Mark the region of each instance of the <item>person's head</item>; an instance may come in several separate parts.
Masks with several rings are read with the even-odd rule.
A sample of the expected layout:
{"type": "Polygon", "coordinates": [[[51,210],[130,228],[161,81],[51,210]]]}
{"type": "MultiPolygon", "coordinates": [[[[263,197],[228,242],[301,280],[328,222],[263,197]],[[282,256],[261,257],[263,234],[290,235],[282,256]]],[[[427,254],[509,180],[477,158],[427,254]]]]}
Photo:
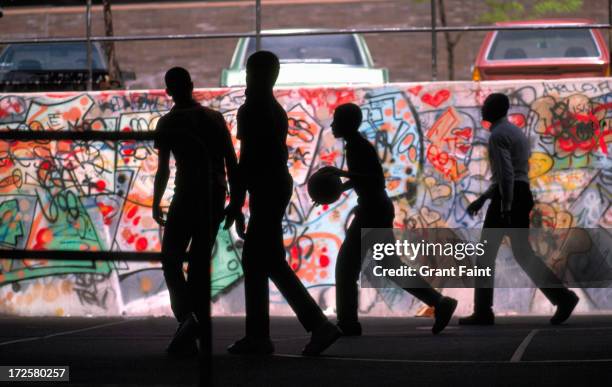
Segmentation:
{"type": "Polygon", "coordinates": [[[357,134],[363,118],[361,110],[358,105],[351,103],[347,103],[339,106],[335,109],[333,120],[331,126],[333,134],[336,138],[344,138],[352,135],[357,134]]]}
{"type": "Polygon", "coordinates": [[[165,77],[166,90],[167,94],[171,96],[176,103],[186,102],[192,99],[193,83],[190,75],[188,71],[181,67],[174,67],[166,72],[165,77]]]}
{"type": "Polygon", "coordinates": [[[500,119],[506,116],[509,109],[509,101],[508,97],[504,94],[500,93],[492,93],[486,98],[482,107],[482,119],[491,123],[495,122],[500,119]]]}
{"type": "Polygon", "coordinates": [[[258,92],[271,91],[278,77],[280,69],[280,63],[278,58],[274,53],[267,51],[258,51],[249,56],[246,66],[247,73],[246,78],[247,88],[251,91],[258,92]]]}

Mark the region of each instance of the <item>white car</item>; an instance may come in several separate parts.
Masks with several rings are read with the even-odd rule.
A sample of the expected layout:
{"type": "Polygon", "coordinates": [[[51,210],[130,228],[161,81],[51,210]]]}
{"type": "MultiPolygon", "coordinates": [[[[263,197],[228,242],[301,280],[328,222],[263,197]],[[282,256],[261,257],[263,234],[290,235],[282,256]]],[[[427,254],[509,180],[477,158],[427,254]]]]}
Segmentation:
{"type": "MultiPolygon", "coordinates": [[[[323,34],[310,35],[261,37],[261,49],[273,52],[278,56],[281,64],[280,73],[276,85],[281,86],[352,84],[383,84],[388,82],[388,70],[384,68],[374,68],[372,58],[364,38],[358,34],[343,34],[339,35],[323,34]]],[[[239,39],[229,68],[223,70],[220,83],[221,87],[246,86],[246,72],[245,65],[248,58],[256,49],[256,39],[248,37],[239,39]]],[[[269,30],[261,32],[268,33],[280,33],[321,32],[325,30],[269,30]]]]}

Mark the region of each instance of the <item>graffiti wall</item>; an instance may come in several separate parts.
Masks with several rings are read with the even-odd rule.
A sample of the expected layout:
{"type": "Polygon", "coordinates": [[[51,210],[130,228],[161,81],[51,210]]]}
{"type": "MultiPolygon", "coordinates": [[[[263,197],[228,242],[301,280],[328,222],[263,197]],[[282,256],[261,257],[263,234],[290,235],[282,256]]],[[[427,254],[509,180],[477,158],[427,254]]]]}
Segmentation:
{"type": "MultiPolygon", "coordinates": [[[[294,192],[284,220],[286,259],[328,314],[334,311],[334,261],[357,200],[352,190],[332,205],[314,207],[305,187],[308,177],[322,165],[344,166],[343,143],[333,137],[329,126],[334,107],[350,101],[360,105],[364,114],[361,133],[374,144],[384,167],[388,191],[396,206],[395,227],[481,227],[483,217],[471,218],[464,213],[467,205],[488,187],[490,176],[486,145],[489,132],[480,125],[480,104],[490,92],[505,92],[511,99],[510,119],[528,135],[532,146],[530,177],[537,203],[531,217],[534,225],[556,228],[573,226],[610,229],[612,225],[612,129],[612,78],[541,82],[471,82],[399,84],[368,88],[306,88],[277,90],[277,98],[289,114],[290,170],[295,181],[294,192]]],[[[152,142],[130,141],[0,141],[0,248],[11,249],[159,252],[161,231],[151,217],[153,182],[157,161],[152,142]]],[[[171,314],[159,262],[23,260],[0,259],[0,313],[27,315],[110,315],[171,314]]],[[[0,130],[93,131],[150,131],[172,104],[161,90],[82,93],[0,95],[0,130]]],[[[216,242],[212,271],[214,308],[216,314],[243,314],[241,242],[233,232],[221,231],[216,242]]],[[[364,289],[361,295],[361,312],[373,315],[412,315],[423,305],[396,289],[364,289]]],[[[496,309],[503,313],[549,312],[550,307],[534,289],[499,289],[496,293],[496,309]]],[[[236,132],[235,113],[244,100],[243,89],[199,89],[195,94],[198,101],[223,113],[232,132],[236,132]]],[[[610,289],[580,289],[582,311],[612,309],[610,289]]],[[[460,299],[462,311],[471,309],[471,289],[448,289],[443,291],[460,299]]],[[[290,314],[290,308],[272,286],[272,311],[277,314],[290,314]]],[[[504,271],[505,263],[512,260],[509,248],[503,248],[498,258],[498,276],[517,274],[504,271]]],[[[163,205],[168,206],[173,190],[169,186],[163,205]]]]}

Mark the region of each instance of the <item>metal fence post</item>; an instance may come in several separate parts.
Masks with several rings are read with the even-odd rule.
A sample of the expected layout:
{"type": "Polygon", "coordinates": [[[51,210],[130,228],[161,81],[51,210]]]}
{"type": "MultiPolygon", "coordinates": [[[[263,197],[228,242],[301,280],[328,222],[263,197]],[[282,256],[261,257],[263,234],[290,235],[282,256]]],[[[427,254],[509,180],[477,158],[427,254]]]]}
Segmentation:
{"type": "Polygon", "coordinates": [[[431,51],[432,69],[432,81],[437,81],[437,42],[436,23],[437,19],[436,4],[436,0],[430,0],[431,8],[430,19],[431,17],[431,47],[432,53],[431,51]]]}
{"type": "Polygon", "coordinates": [[[261,0],[255,0],[255,6],[256,36],[256,51],[260,51],[261,49],[261,0]]]}
{"type": "Polygon", "coordinates": [[[87,68],[88,72],[87,89],[90,92],[93,88],[93,72],[92,65],[93,67],[92,58],[91,27],[91,12],[92,2],[91,0],[87,0],[86,5],[86,27],[87,49],[87,68]]]}

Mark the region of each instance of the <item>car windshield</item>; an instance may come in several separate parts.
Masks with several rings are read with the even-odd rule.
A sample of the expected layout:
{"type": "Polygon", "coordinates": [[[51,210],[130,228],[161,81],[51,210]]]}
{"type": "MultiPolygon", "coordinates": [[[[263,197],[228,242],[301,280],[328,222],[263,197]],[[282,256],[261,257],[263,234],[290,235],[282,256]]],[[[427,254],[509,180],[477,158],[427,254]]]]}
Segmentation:
{"type": "MultiPolygon", "coordinates": [[[[25,44],[9,45],[0,58],[0,70],[41,70],[54,71],[87,70],[87,46],[85,42],[78,42],[76,43],[25,44]]],[[[93,46],[92,55],[92,70],[104,70],[104,63],[96,46],[93,46]]]]}
{"type": "MultiPolygon", "coordinates": [[[[261,48],[274,53],[278,56],[281,64],[291,63],[328,64],[363,65],[363,61],[359,52],[355,37],[349,34],[347,35],[320,35],[298,36],[268,37],[261,38],[261,48]]],[[[254,38],[248,38],[247,53],[244,60],[256,51],[256,43],[254,38]]]]}
{"type": "Polygon", "coordinates": [[[540,30],[522,31],[506,30],[504,31],[498,31],[495,35],[494,40],[487,58],[489,60],[526,59],[551,58],[567,58],[598,57],[599,53],[593,35],[590,30],[540,30]]]}

